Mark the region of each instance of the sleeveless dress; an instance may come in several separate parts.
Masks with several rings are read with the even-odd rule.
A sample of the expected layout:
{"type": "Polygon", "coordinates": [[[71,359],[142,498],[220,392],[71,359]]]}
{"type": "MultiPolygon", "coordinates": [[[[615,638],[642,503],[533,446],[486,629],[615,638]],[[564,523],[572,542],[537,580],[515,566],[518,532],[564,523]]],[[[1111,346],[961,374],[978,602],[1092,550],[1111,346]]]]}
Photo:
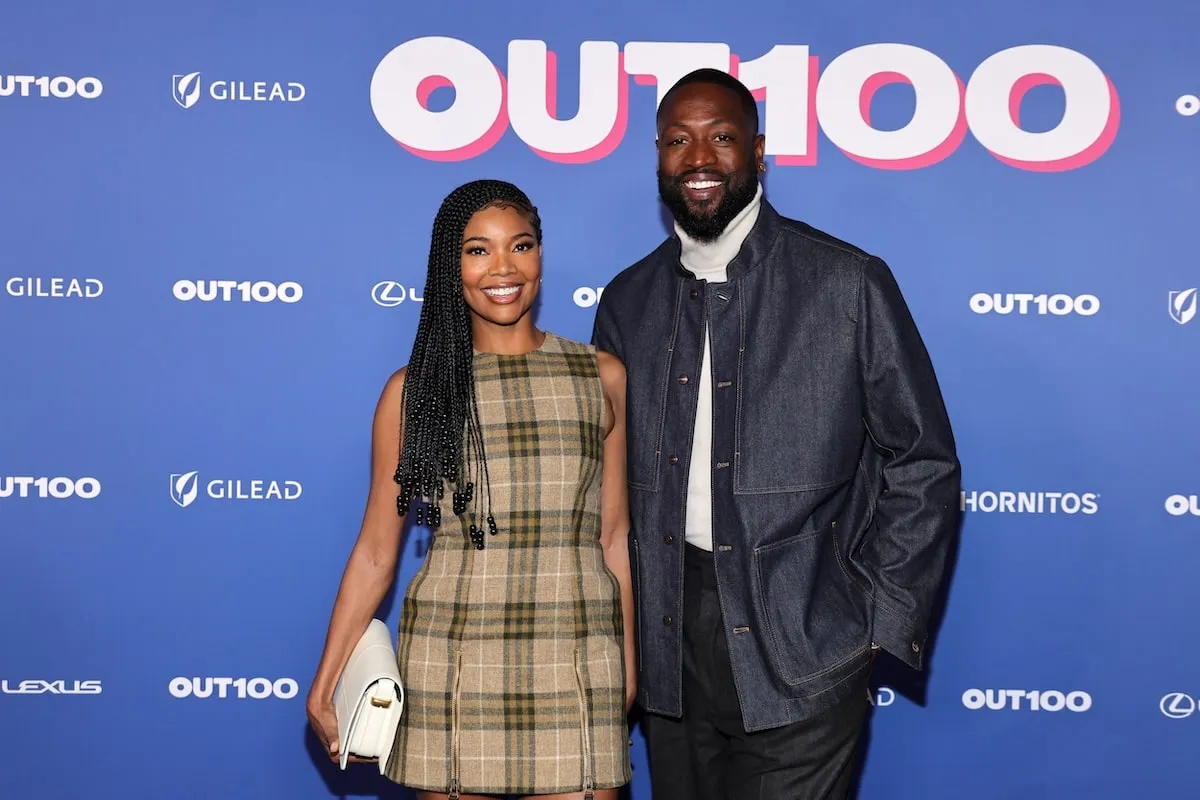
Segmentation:
{"type": "Polygon", "coordinates": [[[523,356],[475,353],[473,366],[497,535],[486,535],[482,551],[469,541],[470,518],[454,516],[450,490],[441,502],[442,524],[403,598],[398,647],[399,669],[407,697],[386,774],[391,780],[411,788],[445,793],[544,794],[619,787],[631,781],[626,714],[621,599],[618,581],[606,567],[600,542],[600,490],[606,410],[594,348],[547,332],[542,346],[523,356]]]}

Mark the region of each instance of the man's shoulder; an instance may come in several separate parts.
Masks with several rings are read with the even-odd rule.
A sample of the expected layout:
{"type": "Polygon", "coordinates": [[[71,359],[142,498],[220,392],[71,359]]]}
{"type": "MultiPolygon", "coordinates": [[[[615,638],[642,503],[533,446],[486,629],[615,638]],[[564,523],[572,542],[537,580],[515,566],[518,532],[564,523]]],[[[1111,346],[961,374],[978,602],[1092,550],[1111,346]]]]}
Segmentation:
{"type": "Polygon", "coordinates": [[[801,220],[785,216],[778,213],[780,234],[795,244],[815,251],[818,256],[823,256],[826,260],[848,262],[858,267],[867,262],[879,259],[878,257],[861,247],[801,220]]]}
{"type": "Polygon", "coordinates": [[[780,237],[791,250],[791,256],[788,260],[810,274],[816,272],[826,276],[845,289],[853,289],[856,298],[868,285],[887,291],[899,291],[896,279],[888,262],[882,257],[848,241],[842,239],[801,220],[785,217],[777,213],[780,237]]]}
{"type": "Polygon", "coordinates": [[[632,264],[619,271],[607,284],[604,290],[605,294],[624,292],[641,292],[650,283],[669,274],[664,268],[671,256],[673,238],[668,236],[653,250],[632,264]]]}

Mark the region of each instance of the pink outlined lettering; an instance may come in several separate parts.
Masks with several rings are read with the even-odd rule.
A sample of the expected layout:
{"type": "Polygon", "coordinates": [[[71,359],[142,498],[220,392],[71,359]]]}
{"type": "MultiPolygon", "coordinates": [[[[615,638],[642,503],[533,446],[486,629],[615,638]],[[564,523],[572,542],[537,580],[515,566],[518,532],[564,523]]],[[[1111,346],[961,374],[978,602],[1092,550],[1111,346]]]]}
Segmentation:
{"type": "MultiPolygon", "coordinates": [[[[965,111],[965,83],[955,74],[958,90],[958,115],[955,126],[947,138],[927,152],[910,158],[892,160],[866,158],[840,148],[841,152],[853,161],[875,169],[900,171],[924,168],[943,161],[960,147],[969,129],[965,111]]],[[[860,90],[859,107],[861,117],[867,125],[871,125],[871,104],[876,93],[884,86],[895,83],[913,84],[907,76],[893,71],[885,71],[873,75],[865,81],[860,90]]]]}
{"type": "MultiPolygon", "coordinates": [[[[1034,162],[1008,158],[988,150],[991,155],[1004,164],[1023,170],[1037,172],[1060,172],[1078,169],[1095,161],[1105,153],[1115,140],[1120,124],[1120,104],[1117,89],[1109,77],[1105,75],[1110,101],[1109,115],[1105,127],[1093,143],[1075,155],[1049,162],[1034,162]]],[[[1058,79],[1045,73],[1033,73],[1024,76],[1015,82],[1009,93],[1009,114],[1014,125],[1020,127],[1020,108],[1025,95],[1033,88],[1043,85],[1063,86],[1058,79]]]]}
{"type": "MultiPolygon", "coordinates": [[[[447,151],[429,151],[417,149],[397,140],[400,146],[414,155],[428,160],[440,162],[452,162],[469,160],[485,153],[498,143],[508,129],[509,121],[507,111],[507,82],[503,72],[496,68],[501,84],[501,100],[500,109],[495,120],[487,132],[473,142],[459,148],[447,151]]],[[[454,85],[447,77],[439,75],[426,76],[417,86],[417,99],[423,108],[428,109],[428,100],[435,89],[454,85]]],[[[460,102],[461,98],[456,95],[455,102],[460,102]]]]}
{"type": "MultiPolygon", "coordinates": [[[[808,76],[809,84],[807,92],[808,106],[807,155],[800,156],[777,154],[772,157],[775,166],[816,166],[818,162],[818,126],[816,103],[816,95],[820,74],[820,57],[810,55],[808,76]]],[[[739,78],[738,70],[741,59],[735,54],[731,54],[730,74],[739,78]]],[[[757,101],[768,102],[766,86],[750,91],[757,101]]],[[[766,133],[764,124],[760,124],[760,132],[766,133]]]]}
{"type": "MultiPolygon", "coordinates": [[[[628,76],[624,69],[624,53],[619,51],[617,65],[618,95],[618,107],[615,121],[607,136],[598,144],[582,152],[570,153],[554,153],[546,152],[530,146],[532,152],[551,162],[569,164],[577,164],[588,163],[603,159],[613,153],[623,140],[627,128],[629,95],[628,86],[628,76]]],[[[548,115],[557,120],[557,61],[556,54],[547,48],[546,59],[546,96],[545,105],[548,115]]],[[[581,87],[580,104],[587,101],[581,87]]]]}

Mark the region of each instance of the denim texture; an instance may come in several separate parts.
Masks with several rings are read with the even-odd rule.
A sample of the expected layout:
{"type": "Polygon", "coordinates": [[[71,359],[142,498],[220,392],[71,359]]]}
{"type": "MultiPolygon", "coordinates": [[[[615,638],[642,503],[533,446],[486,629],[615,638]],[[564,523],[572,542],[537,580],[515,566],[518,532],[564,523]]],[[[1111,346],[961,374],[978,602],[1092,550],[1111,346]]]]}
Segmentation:
{"type": "Polygon", "coordinates": [[[923,669],[930,610],[943,580],[959,514],[960,470],[953,434],[930,357],[887,263],[802,222],[783,217],[764,199],[756,224],[728,269],[728,282],[714,285],[697,279],[680,265],[680,241],[674,235],[606,285],[598,306],[592,342],[622,360],[627,372],[628,473],[632,525],[630,547],[637,609],[639,702],[648,713],[681,715],[684,522],[687,486],[705,323],[710,327],[713,387],[713,556],[729,652],[745,727],[750,732],[812,719],[861,689],[873,641],[914,669],[923,669]]]}

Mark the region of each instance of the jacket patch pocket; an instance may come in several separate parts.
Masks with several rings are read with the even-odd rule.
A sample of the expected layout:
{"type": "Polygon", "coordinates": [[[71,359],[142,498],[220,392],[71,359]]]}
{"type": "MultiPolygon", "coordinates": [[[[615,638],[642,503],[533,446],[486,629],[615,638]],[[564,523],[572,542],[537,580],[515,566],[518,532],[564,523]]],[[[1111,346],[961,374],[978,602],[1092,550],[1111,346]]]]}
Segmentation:
{"type": "Polygon", "coordinates": [[[843,665],[865,652],[870,642],[868,602],[861,589],[850,582],[838,565],[831,525],[817,531],[804,533],[754,549],[753,568],[756,609],[770,666],[783,683],[793,686],[799,686],[843,665]]]}

